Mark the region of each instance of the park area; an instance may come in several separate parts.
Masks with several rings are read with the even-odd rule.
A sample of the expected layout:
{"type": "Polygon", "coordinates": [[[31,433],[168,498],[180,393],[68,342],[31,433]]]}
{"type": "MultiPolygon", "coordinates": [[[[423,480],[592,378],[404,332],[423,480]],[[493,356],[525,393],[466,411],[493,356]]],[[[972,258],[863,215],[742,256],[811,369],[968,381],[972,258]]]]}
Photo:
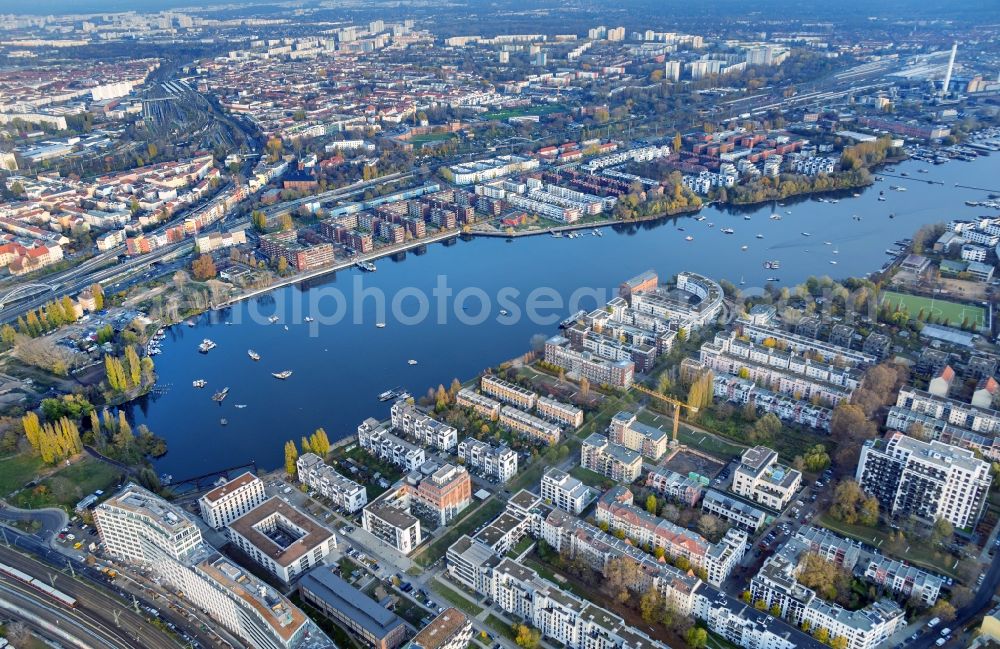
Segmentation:
{"type": "Polygon", "coordinates": [[[482,118],[486,120],[505,120],[513,117],[530,116],[542,116],[565,111],[566,107],[561,104],[549,104],[545,105],[537,105],[517,107],[482,114],[482,118]]]}
{"type": "Polygon", "coordinates": [[[986,314],[985,309],[980,306],[964,304],[938,299],[888,291],[883,294],[882,302],[894,310],[906,311],[911,319],[921,319],[925,321],[937,323],[940,318],[943,324],[954,327],[973,326],[980,328],[985,326],[986,314]],[[923,311],[923,317],[919,316],[923,311]]]}

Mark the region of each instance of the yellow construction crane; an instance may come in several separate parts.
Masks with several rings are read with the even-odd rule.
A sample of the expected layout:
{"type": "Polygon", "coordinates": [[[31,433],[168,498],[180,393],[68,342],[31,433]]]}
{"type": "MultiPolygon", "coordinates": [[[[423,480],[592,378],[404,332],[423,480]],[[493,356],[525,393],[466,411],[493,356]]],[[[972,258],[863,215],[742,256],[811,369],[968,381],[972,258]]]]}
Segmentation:
{"type": "Polygon", "coordinates": [[[686,408],[690,413],[694,413],[698,412],[699,408],[665,395],[656,392],[638,384],[633,384],[632,387],[645,394],[652,397],[673,405],[674,406],[673,415],[672,443],[676,446],[678,439],[679,417],[681,408],[686,408]]]}

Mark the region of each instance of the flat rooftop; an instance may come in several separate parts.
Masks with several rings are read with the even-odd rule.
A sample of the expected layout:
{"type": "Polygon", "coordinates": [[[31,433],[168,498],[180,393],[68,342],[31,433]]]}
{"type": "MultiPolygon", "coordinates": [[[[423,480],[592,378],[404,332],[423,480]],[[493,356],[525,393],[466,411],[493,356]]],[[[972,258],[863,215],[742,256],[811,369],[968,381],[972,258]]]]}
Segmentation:
{"type": "Polygon", "coordinates": [[[300,590],[307,590],[332,608],[340,612],[377,637],[384,637],[404,623],[402,619],[333,573],[331,567],[319,566],[303,575],[299,583],[300,590]]]}
{"type": "Polygon", "coordinates": [[[468,622],[467,616],[454,607],[448,607],[429,624],[414,636],[411,642],[413,646],[423,649],[436,649],[446,642],[468,622]]]}
{"type": "Polygon", "coordinates": [[[333,536],[332,532],[310,517],[277,497],[272,497],[243,516],[233,521],[229,527],[235,532],[241,535],[279,565],[288,566],[313,549],[319,546],[333,536]],[[270,537],[257,529],[258,524],[273,516],[277,516],[305,532],[289,544],[283,547],[270,537]]]}
{"type": "Polygon", "coordinates": [[[208,502],[215,502],[245,486],[259,480],[257,476],[250,472],[245,473],[210,491],[201,497],[208,502]]]}

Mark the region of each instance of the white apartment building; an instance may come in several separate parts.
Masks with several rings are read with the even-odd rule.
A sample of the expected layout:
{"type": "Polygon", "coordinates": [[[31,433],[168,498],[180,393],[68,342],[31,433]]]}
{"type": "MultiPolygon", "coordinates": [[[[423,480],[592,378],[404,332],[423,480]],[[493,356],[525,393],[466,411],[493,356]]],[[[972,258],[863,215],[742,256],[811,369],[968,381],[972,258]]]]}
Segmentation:
{"type": "Polygon", "coordinates": [[[359,425],[357,433],[360,447],[379,458],[387,461],[408,471],[417,471],[426,461],[425,450],[393,434],[384,426],[373,418],[368,418],[359,425]]]}
{"type": "Polygon", "coordinates": [[[458,444],[458,457],[464,460],[466,468],[477,472],[489,479],[501,484],[506,483],[518,472],[518,457],[516,452],[506,446],[494,446],[487,442],[479,441],[469,437],[458,444]]]}
{"type": "Polygon", "coordinates": [[[611,443],[606,436],[594,432],[584,440],[581,446],[581,466],[617,482],[631,483],[638,479],[642,470],[642,455],[619,444],[611,443]]]}
{"type": "Polygon", "coordinates": [[[287,584],[292,583],[297,576],[322,563],[330,552],[337,547],[337,540],[334,534],[310,516],[277,497],[272,497],[243,516],[231,522],[226,530],[229,540],[269,572],[287,584]]]}
{"type": "Polygon", "coordinates": [[[426,446],[431,446],[443,451],[450,451],[457,446],[457,432],[455,428],[437,420],[422,412],[406,400],[396,400],[391,409],[391,423],[394,428],[401,431],[408,437],[426,446]]]}
{"type": "Polygon", "coordinates": [[[262,503],[266,498],[263,481],[249,471],[202,495],[198,502],[202,519],[210,526],[217,530],[221,530],[233,520],[241,516],[262,503]]]}
{"type": "Polygon", "coordinates": [[[356,513],[368,503],[367,494],[365,486],[343,476],[332,467],[323,462],[322,458],[313,453],[305,453],[298,458],[296,466],[299,481],[334,503],[335,506],[349,513],[356,513]]]}
{"type": "Polygon", "coordinates": [[[979,520],[991,482],[990,464],[977,458],[972,451],[935,440],[924,442],[898,432],[889,432],[884,439],[867,441],[862,449],[855,477],[862,489],[876,497],[885,511],[893,516],[915,516],[929,522],[942,518],[949,521],[957,529],[973,528],[979,520]]]}
{"type": "Polygon", "coordinates": [[[778,454],[767,447],[757,446],[744,451],[740,464],[735,471],[731,489],[735,494],[778,511],[782,510],[794,497],[801,484],[801,472],[778,463],[778,454]]]}
{"type": "Polygon", "coordinates": [[[647,457],[657,460],[665,454],[669,440],[666,432],[639,422],[635,414],[621,410],[612,418],[608,430],[608,437],[611,442],[622,445],[647,457]]]}
{"type": "Polygon", "coordinates": [[[408,555],[419,546],[423,539],[419,520],[409,512],[410,503],[408,490],[404,487],[390,490],[364,508],[362,522],[363,528],[367,531],[396,549],[404,555],[408,555]]]}
{"type": "Polygon", "coordinates": [[[277,591],[218,553],[202,539],[198,527],[185,511],[130,482],[117,494],[94,509],[95,525],[107,552],[118,560],[150,568],[157,577],[174,589],[184,592],[186,598],[250,646],[262,649],[335,649],[335,645],[296,607],[277,591]]]}
{"type": "Polygon", "coordinates": [[[561,510],[577,515],[581,513],[589,501],[590,491],[588,487],[581,482],[564,471],[551,466],[541,478],[540,491],[542,498],[561,510]]]}

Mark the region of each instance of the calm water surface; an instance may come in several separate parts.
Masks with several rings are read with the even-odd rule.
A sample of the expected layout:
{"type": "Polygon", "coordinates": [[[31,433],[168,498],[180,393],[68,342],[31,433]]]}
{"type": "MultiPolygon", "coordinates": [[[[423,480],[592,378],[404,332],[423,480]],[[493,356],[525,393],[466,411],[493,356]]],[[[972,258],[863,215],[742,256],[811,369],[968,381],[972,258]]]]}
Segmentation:
{"type": "MultiPolygon", "coordinates": [[[[253,460],[270,469],[281,464],[283,443],[324,427],[332,440],[351,434],[365,417],[386,418],[389,405],[375,399],[381,391],[400,385],[419,397],[431,386],[473,376],[484,368],[526,352],[536,337],[556,333],[558,320],[569,315],[568,306],[540,310],[549,320],[501,316],[501,307],[516,315],[531,292],[541,287],[566,301],[580,286],[601,289],[609,297],[620,282],[652,267],[665,279],[684,269],[755,288],[774,275],[789,286],[811,275],[858,276],[879,268],[888,259],[885,250],[923,224],[981,215],[984,210],[963,205],[965,200],[986,198],[986,192],[959,188],[954,183],[1000,191],[1000,155],[968,163],[955,161],[939,166],[911,160],[887,173],[909,172],[909,178],[887,177],[855,198],[846,191],[836,204],[807,199],[745,210],[704,209],[704,222],[690,217],[632,226],[617,226],[577,238],[527,237],[510,242],[495,238],[455,240],[378,262],[375,274],[350,269],[303,285],[285,287],[222,312],[203,315],[194,326],[171,327],[156,363],[163,391],[131,406],[130,415],[167,439],[170,451],[156,466],[178,479],[253,460]],[[428,317],[418,324],[405,324],[377,313],[377,298],[367,295],[356,310],[360,281],[361,290],[383,292],[388,306],[401,291],[419,292],[431,298],[428,317]],[[454,297],[464,290],[480,289],[495,299],[505,288],[516,308],[494,302],[481,325],[462,322],[482,312],[477,298],[456,307],[454,297]],[[302,316],[335,313],[336,294],[342,296],[346,316],[337,324],[303,323],[302,316]],[[433,290],[444,282],[453,292],[440,323],[433,290]],[[206,356],[196,352],[202,338],[212,338],[219,346],[206,356]],[[229,397],[220,405],[210,399],[213,392],[229,385],[229,397]],[[295,372],[287,381],[276,380],[270,373],[287,369],[295,372]],[[780,259],[781,271],[764,270],[764,260],[780,259]],[[193,389],[191,381],[202,377],[209,382],[204,390],[193,389]],[[246,353],[251,347],[263,357],[255,364],[246,353]],[[272,313],[283,317],[278,324],[266,323],[272,313]],[[906,187],[906,192],[890,191],[890,184],[906,187]],[[722,227],[733,227],[735,235],[721,234],[722,227]],[[927,185],[922,180],[942,181],[944,185],[927,185]],[[783,219],[768,219],[776,211],[783,219]],[[887,201],[876,200],[882,190],[887,201]]],[[[400,302],[407,317],[417,313],[418,302],[411,294],[400,302]]],[[[592,298],[580,306],[594,308],[592,298]]]]}

